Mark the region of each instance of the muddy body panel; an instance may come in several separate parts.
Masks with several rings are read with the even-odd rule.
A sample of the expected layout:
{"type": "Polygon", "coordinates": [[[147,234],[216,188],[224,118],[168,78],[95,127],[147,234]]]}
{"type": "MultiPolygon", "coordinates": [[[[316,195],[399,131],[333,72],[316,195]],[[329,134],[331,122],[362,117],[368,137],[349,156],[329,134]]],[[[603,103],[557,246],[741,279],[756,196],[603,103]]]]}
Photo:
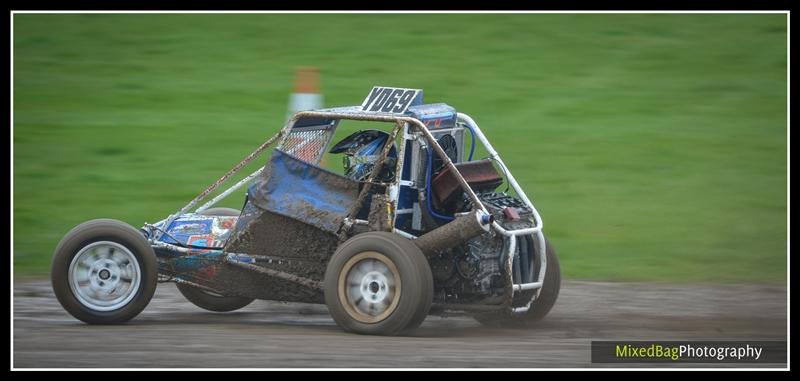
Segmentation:
{"type": "MultiPolygon", "coordinates": [[[[339,244],[337,233],[346,215],[347,208],[355,202],[361,183],[323,169],[279,150],[275,150],[265,170],[250,190],[248,200],[224,248],[226,254],[242,254],[254,258],[254,264],[260,267],[279,271],[311,280],[321,282],[330,258],[339,244]]],[[[257,289],[248,291],[253,298],[322,303],[322,291],[260,273],[249,271],[250,277],[256,279],[258,284],[253,287],[231,284],[231,287],[257,289]]],[[[243,271],[237,267],[233,273],[243,271]]]]}
{"type": "Polygon", "coordinates": [[[349,207],[356,202],[362,183],[324,169],[276,149],[255,185],[251,190],[249,199],[256,206],[267,211],[292,218],[324,231],[334,234],[338,232],[347,214],[349,207]]]}
{"type": "Polygon", "coordinates": [[[293,302],[320,303],[324,302],[322,291],[313,288],[301,286],[296,283],[275,277],[267,276],[261,273],[222,262],[212,262],[195,269],[181,271],[176,277],[183,281],[194,283],[224,295],[245,297],[259,299],[293,302]]]}
{"type": "Polygon", "coordinates": [[[196,284],[225,295],[243,296],[252,298],[295,302],[324,303],[322,290],[242,267],[242,265],[274,270],[312,280],[321,282],[329,259],[338,246],[338,240],[333,234],[286,216],[259,208],[253,202],[247,201],[223,249],[207,250],[198,249],[179,256],[169,250],[156,250],[160,263],[160,273],[171,278],[196,284]]]}
{"type": "Polygon", "coordinates": [[[347,209],[357,199],[360,183],[303,161],[279,150],[275,150],[265,170],[249,192],[249,197],[225,247],[225,252],[267,256],[273,260],[271,264],[268,259],[264,265],[276,266],[276,261],[291,261],[295,265],[277,264],[281,270],[315,280],[321,280],[328,260],[338,245],[337,233],[346,215],[347,209]]]}
{"type": "MultiPolygon", "coordinates": [[[[328,261],[338,246],[338,240],[335,235],[313,226],[274,212],[262,209],[248,201],[225,248],[226,253],[244,254],[255,257],[255,265],[281,271],[322,282],[328,261]]],[[[263,274],[257,273],[253,276],[266,279],[259,296],[252,296],[262,299],[314,302],[322,303],[322,292],[294,283],[275,279],[263,274]],[[309,294],[294,289],[305,288],[313,294],[309,301],[309,294]]]]}

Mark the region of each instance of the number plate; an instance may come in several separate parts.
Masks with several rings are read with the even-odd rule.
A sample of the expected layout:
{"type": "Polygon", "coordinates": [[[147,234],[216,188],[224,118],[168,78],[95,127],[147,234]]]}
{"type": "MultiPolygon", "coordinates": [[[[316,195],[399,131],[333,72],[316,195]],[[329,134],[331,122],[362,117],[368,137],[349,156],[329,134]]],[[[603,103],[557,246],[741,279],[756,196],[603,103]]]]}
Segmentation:
{"type": "Polygon", "coordinates": [[[422,90],[418,89],[410,89],[375,86],[363,102],[361,106],[361,111],[399,114],[403,114],[408,108],[417,98],[421,98],[422,90]]]}

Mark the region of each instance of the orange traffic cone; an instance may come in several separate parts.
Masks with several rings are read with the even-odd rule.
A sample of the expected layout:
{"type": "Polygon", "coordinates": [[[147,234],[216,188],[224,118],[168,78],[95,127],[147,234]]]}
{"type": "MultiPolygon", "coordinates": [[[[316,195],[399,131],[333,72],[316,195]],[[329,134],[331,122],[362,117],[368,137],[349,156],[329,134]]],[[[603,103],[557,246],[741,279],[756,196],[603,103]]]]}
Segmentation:
{"type": "Polygon", "coordinates": [[[299,111],[313,110],[318,109],[323,107],[323,98],[319,90],[319,69],[315,67],[301,67],[296,69],[294,91],[290,96],[287,119],[293,114],[299,111]]]}

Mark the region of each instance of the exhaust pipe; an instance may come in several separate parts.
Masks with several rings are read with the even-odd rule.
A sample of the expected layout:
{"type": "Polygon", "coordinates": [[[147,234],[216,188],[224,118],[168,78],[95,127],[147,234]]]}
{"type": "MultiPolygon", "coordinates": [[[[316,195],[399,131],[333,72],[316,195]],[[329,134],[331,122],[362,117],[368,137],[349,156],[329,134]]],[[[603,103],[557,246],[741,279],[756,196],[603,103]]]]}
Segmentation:
{"type": "Polygon", "coordinates": [[[494,220],[493,216],[480,210],[474,210],[465,214],[458,216],[452,221],[433,230],[419,237],[413,241],[421,250],[425,255],[430,256],[436,255],[439,252],[454,247],[490,230],[490,225],[494,220]]]}

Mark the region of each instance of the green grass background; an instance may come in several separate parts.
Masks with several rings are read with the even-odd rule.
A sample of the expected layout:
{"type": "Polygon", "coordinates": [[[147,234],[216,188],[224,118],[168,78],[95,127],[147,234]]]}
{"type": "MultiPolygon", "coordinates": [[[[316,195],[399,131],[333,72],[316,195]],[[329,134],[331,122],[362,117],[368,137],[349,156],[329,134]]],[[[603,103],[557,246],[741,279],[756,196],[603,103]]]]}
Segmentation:
{"type": "MultiPolygon", "coordinates": [[[[425,89],[426,102],[446,102],[475,118],[537,205],[545,221],[545,231],[558,250],[565,277],[573,279],[685,281],[785,281],[787,248],[787,96],[786,15],[705,14],[352,15],[49,15],[18,14],[13,17],[13,249],[15,275],[47,275],[53,249],[66,231],[84,220],[100,217],[118,218],[137,227],[174,212],[283,125],[295,66],[319,66],[326,106],[358,104],[374,84],[425,89]]],[[[239,207],[243,198],[239,194],[226,205],[239,207]]]]}

